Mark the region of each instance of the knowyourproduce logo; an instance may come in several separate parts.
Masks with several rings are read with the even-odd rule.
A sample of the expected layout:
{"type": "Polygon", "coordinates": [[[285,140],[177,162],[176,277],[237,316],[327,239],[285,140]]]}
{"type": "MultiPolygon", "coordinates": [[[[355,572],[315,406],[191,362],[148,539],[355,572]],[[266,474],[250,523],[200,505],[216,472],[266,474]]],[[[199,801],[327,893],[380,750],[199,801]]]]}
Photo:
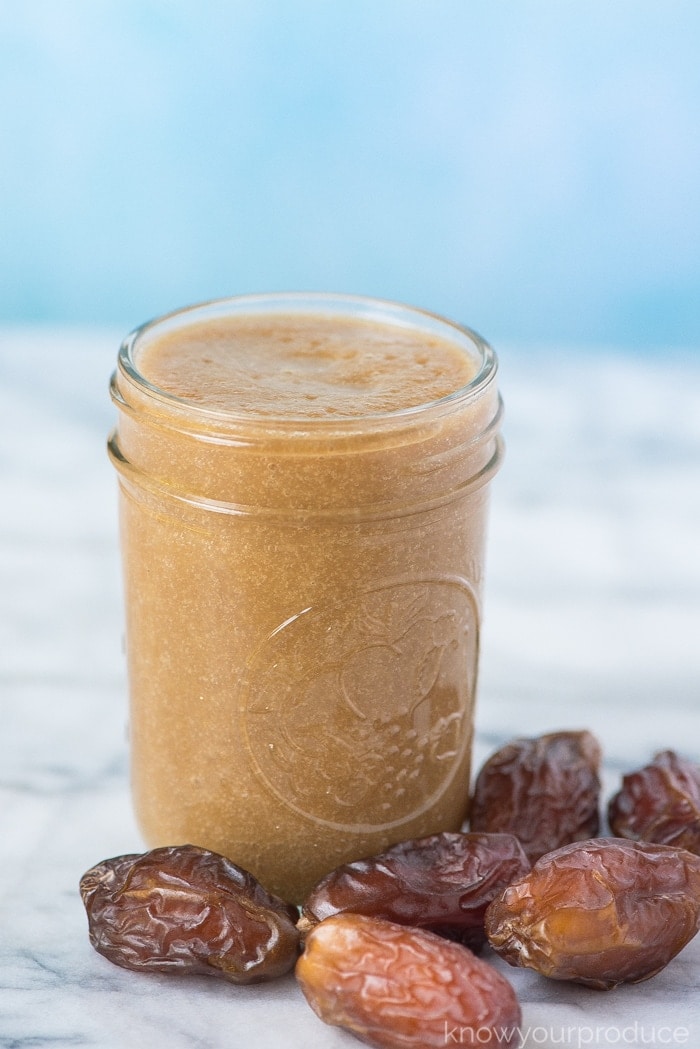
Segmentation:
{"type": "Polygon", "coordinates": [[[509,1049],[533,1049],[538,1046],[549,1048],[560,1045],[566,1049],[584,1049],[590,1047],[605,1049],[609,1046],[649,1047],[656,1049],[667,1046],[680,1046],[690,1044],[690,1029],[681,1025],[645,1025],[635,1021],[624,1026],[610,1025],[536,1025],[521,1027],[479,1027],[452,1025],[445,1021],[444,1034],[444,1045],[503,1047],[509,1049]]]}

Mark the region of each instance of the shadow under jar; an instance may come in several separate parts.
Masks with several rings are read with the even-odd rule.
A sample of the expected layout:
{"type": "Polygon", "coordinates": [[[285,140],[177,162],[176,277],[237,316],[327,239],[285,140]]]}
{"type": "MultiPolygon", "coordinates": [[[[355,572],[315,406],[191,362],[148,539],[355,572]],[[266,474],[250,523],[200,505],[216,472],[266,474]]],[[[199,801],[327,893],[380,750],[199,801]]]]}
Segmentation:
{"type": "Polygon", "coordinates": [[[190,842],[221,852],[256,875],[269,890],[295,902],[329,869],[403,839],[459,828],[467,810],[488,484],[502,457],[495,354],[475,333],[420,310],[370,299],[319,294],[241,296],[188,308],[145,325],[124,341],[111,385],[119,419],[108,446],[120,479],[120,516],[127,628],[132,784],[138,822],[149,846],[190,842]]]}

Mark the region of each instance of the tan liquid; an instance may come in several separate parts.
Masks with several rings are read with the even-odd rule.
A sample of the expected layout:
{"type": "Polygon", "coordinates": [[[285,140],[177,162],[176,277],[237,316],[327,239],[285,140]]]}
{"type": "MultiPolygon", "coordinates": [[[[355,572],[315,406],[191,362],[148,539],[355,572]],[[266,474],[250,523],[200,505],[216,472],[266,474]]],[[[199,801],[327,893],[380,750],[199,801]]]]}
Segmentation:
{"type": "Polygon", "coordinates": [[[147,329],[130,351],[137,375],[120,370],[114,383],[121,416],[112,452],[122,476],[122,526],[131,704],[132,778],[137,815],[149,845],[191,841],[224,853],[259,877],[268,888],[298,902],[321,875],[341,862],[378,850],[393,841],[461,826],[467,808],[487,481],[499,454],[494,432],[482,435],[499,411],[494,382],[467,399],[449,398],[472,381],[479,366],[476,351],[433,331],[330,313],[241,313],[180,324],[173,330],[147,329]]]}
{"type": "Polygon", "coordinates": [[[139,359],[140,371],[154,386],[206,408],[256,415],[313,418],[352,418],[395,411],[435,401],[466,385],[476,372],[476,362],[449,340],[394,326],[390,327],[351,317],[336,318],[330,327],[322,315],[285,315],[268,317],[244,316],[190,326],[185,339],[179,330],[150,342],[139,359]]]}

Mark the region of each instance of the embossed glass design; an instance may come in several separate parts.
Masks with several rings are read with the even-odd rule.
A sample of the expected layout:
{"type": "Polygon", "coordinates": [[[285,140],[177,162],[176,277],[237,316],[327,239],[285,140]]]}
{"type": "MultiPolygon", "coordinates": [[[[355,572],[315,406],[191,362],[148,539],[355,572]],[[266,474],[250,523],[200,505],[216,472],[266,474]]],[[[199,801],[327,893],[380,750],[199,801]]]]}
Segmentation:
{"type": "Polygon", "coordinates": [[[131,714],[132,784],[138,820],[149,846],[191,842],[222,853],[255,874],[269,890],[296,901],[330,868],[406,838],[459,828],[466,814],[477,663],[488,483],[501,461],[500,406],[494,352],[476,334],[427,313],[379,301],[343,296],[289,294],[238,298],[192,307],[146,325],[123,342],[111,387],[119,421],[108,446],[119,476],[131,714]],[[356,415],[239,412],[157,387],[141,371],[150,346],[164,335],[186,345],[195,325],[216,326],[233,317],[313,318],[328,329],[351,317],[390,338],[399,331],[446,342],[469,362],[469,381],[429,403],[356,415]]]}

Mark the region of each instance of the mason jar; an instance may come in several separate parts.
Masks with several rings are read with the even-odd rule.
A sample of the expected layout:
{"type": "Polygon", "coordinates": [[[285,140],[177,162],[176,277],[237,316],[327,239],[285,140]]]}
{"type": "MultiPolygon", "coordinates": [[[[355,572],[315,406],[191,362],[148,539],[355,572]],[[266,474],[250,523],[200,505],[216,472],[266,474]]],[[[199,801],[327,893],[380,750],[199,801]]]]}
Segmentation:
{"type": "Polygon", "coordinates": [[[256,875],[269,890],[297,903],[323,874],[341,863],[378,851],[399,840],[460,828],[467,813],[478,658],[488,487],[502,457],[496,355],[475,332],[415,308],[363,298],[320,294],[279,294],[239,297],[190,307],[144,325],[123,342],[110,389],[119,415],[108,448],[119,478],[130,710],[131,779],[137,819],[149,847],[189,842],[221,852],[256,875]]]}

